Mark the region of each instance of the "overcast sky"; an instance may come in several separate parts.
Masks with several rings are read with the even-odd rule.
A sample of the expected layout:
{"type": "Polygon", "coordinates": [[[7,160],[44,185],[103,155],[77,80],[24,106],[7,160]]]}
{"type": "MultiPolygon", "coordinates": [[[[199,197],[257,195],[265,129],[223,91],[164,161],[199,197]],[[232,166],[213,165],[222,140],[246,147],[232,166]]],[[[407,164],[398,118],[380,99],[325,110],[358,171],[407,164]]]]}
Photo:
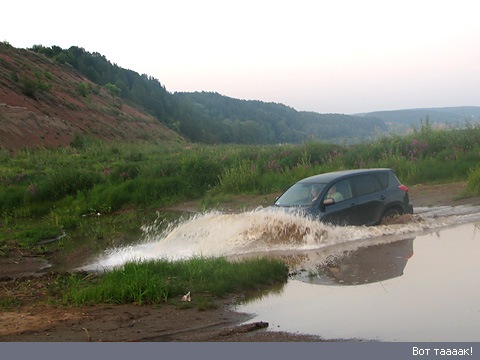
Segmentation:
{"type": "Polygon", "coordinates": [[[37,44],[62,47],[79,46],[90,52],[98,52],[119,66],[156,77],[170,91],[212,91],[236,98],[283,103],[296,109],[326,113],[353,113],[411,108],[473,105],[480,106],[480,3],[476,0],[408,0],[398,1],[378,0],[282,1],[245,0],[239,1],[216,0],[122,1],[99,0],[93,1],[16,0],[3,2],[1,7],[0,40],[20,48],[27,48],[37,44]]]}

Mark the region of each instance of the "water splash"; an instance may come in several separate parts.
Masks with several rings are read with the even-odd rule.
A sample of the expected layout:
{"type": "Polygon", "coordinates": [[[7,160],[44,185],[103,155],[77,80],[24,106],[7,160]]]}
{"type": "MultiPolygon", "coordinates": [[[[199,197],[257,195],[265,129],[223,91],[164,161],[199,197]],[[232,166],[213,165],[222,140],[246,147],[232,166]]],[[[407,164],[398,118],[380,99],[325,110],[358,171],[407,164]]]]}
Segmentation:
{"type": "Polygon", "coordinates": [[[334,245],[354,242],[360,246],[366,241],[370,243],[397,240],[403,236],[408,236],[427,231],[480,219],[480,210],[475,207],[455,207],[420,208],[416,211],[419,215],[404,217],[399,223],[369,227],[361,226],[333,226],[303,217],[274,211],[259,210],[237,214],[230,214],[214,212],[197,214],[166,226],[158,222],[142,227],[144,234],[140,244],[117,249],[109,250],[93,263],[82,268],[96,271],[119,266],[128,261],[140,261],[152,259],[164,259],[175,260],[196,257],[230,257],[261,253],[306,251],[325,248],[334,245]]]}

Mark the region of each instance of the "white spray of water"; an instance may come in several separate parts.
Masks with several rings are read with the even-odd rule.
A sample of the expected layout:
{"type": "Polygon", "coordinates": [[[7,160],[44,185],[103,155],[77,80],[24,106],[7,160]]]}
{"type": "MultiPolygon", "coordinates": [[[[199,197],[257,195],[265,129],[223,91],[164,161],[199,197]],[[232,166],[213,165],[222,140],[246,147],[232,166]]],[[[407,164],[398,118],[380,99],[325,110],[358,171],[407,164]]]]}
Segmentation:
{"type": "Polygon", "coordinates": [[[93,263],[84,267],[85,270],[96,270],[109,269],[123,264],[129,261],[140,261],[152,259],[164,259],[175,260],[196,257],[228,257],[256,253],[266,253],[278,251],[299,251],[319,249],[338,244],[356,242],[360,245],[367,239],[371,241],[388,236],[398,239],[399,236],[408,236],[427,231],[480,219],[479,208],[463,206],[457,207],[420,208],[415,211],[420,214],[401,223],[368,227],[362,226],[334,226],[294,215],[278,212],[259,210],[237,214],[228,214],[213,212],[195,215],[191,218],[171,224],[161,231],[158,222],[142,227],[144,234],[143,240],[140,244],[108,251],[93,263]]]}

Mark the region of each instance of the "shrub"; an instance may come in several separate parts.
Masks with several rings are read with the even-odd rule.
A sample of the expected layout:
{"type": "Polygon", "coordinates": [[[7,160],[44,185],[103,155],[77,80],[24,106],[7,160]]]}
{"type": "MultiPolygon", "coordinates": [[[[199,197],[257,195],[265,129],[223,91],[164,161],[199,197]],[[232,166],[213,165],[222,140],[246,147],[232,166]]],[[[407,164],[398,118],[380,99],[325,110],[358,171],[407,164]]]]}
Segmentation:
{"type": "Polygon", "coordinates": [[[251,192],[256,190],[259,176],[259,172],[254,162],[244,160],[235,166],[225,169],[221,175],[219,181],[219,190],[224,192],[237,194],[243,192],[251,192]]]}
{"type": "Polygon", "coordinates": [[[39,179],[37,183],[34,185],[35,189],[32,188],[31,193],[33,201],[47,201],[58,200],[68,195],[76,195],[77,192],[89,190],[93,188],[95,184],[99,183],[101,179],[100,175],[79,170],[72,170],[66,168],[62,169],[57,169],[57,171],[53,171],[39,179]]]}
{"type": "Polygon", "coordinates": [[[471,170],[468,176],[468,189],[473,192],[477,194],[480,194],[480,166],[476,168],[472,170],[471,170]]]}
{"type": "Polygon", "coordinates": [[[138,175],[140,172],[138,165],[134,164],[123,164],[116,167],[112,170],[111,169],[110,178],[114,183],[122,182],[128,180],[135,179],[138,175]]]}
{"type": "Polygon", "coordinates": [[[25,80],[24,78],[22,92],[25,96],[35,99],[36,99],[36,89],[37,91],[36,83],[35,81],[27,78],[25,80]]]}
{"type": "Polygon", "coordinates": [[[181,166],[181,176],[184,180],[185,186],[183,195],[189,198],[193,198],[201,196],[205,194],[207,190],[215,186],[219,183],[219,178],[222,169],[220,164],[216,161],[206,156],[202,157],[198,156],[193,156],[183,159],[181,166]]]}
{"type": "Polygon", "coordinates": [[[91,86],[87,83],[83,82],[79,82],[77,85],[76,90],[79,95],[83,97],[87,97],[91,91],[91,86]]]}
{"type": "Polygon", "coordinates": [[[0,213],[11,213],[15,208],[24,206],[25,202],[26,195],[27,195],[24,187],[12,187],[8,188],[4,188],[0,189],[0,213]]]}

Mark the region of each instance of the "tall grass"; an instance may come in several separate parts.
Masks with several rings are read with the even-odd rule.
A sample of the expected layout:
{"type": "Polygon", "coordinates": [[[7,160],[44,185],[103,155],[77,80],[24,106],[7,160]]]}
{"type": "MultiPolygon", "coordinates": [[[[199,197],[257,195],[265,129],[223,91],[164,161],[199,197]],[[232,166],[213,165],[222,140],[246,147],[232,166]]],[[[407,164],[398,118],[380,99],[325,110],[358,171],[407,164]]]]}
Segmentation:
{"type": "Polygon", "coordinates": [[[207,204],[209,198],[225,198],[231,194],[267,194],[280,191],[302,178],[324,172],[349,168],[382,167],[393,168],[401,180],[408,185],[419,183],[467,180],[472,183],[471,188],[479,192],[472,170],[477,168],[480,158],[480,127],[470,125],[465,129],[434,130],[428,123],[406,136],[389,136],[371,142],[345,146],[312,142],[297,145],[255,146],[225,145],[217,146],[139,143],[107,143],[87,137],[77,137],[70,147],[51,149],[22,150],[12,156],[2,151],[0,166],[0,215],[11,225],[18,219],[49,217],[53,212],[59,216],[55,229],[75,226],[81,215],[94,212],[109,213],[128,207],[159,207],[191,199],[205,199],[207,204]]]}
{"type": "Polygon", "coordinates": [[[480,166],[478,166],[470,171],[468,178],[468,189],[472,192],[478,194],[480,194],[480,166]]]}
{"type": "Polygon", "coordinates": [[[196,258],[191,260],[175,261],[159,260],[143,262],[130,262],[120,268],[103,274],[92,283],[88,277],[82,278],[77,275],[71,276],[66,283],[63,300],[67,303],[78,305],[101,303],[112,303],[117,304],[136,303],[140,304],[151,303],[161,303],[177,299],[185,293],[190,292],[194,300],[207,296],[214,296],[221,297],[233,292],[240,292],[256,288],[260,286],[285,281],[289,270],[284,263],[278,260],[268,259],[252,259],[239,262],[229,262],[223,258],[196,258]]]}

